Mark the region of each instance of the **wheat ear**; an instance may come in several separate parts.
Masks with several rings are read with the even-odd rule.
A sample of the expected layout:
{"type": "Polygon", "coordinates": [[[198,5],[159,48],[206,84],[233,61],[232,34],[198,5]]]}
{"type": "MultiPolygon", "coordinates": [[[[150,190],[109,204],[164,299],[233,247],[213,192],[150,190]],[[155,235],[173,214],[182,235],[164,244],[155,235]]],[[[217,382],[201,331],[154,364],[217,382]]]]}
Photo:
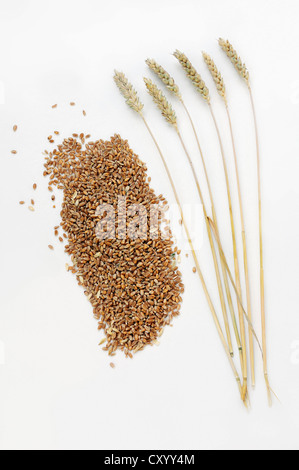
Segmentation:
{"type": "MultiPolygon", "coordinates": [[[[201,283],[210,309],[217,331],[226,354],[235,378],[236,380],[241,397],[242,397],[242,388],[241,381],[228,347],[213,303],[211,298],[203,275],[200,266],[186,222],[182,208],[174,182],[163,154],[141,110],[137,107],[132,107],[130,103],[128,103],[126,96],[127,91],[134,89],[131,84],[126,80],[128,89],[123,94],[128,105],[140,115],[148,131],[156,146],[159,153],[173,190],[175,198],[179,208],[182,221],[187,237],[201,283]]],[[[248,404],[243,400],[245,407],[248,404]]],[[[120,73],[115,71],[115,75],[120,73]]],[[[135,93],[138,99],[136,92],[135,93]]]]}
{"type": "MultiPolygon", "coordinates": [[[[216,211],[210,182],[204,157],[196,130],[191,116],[184,102],[178,86],[175,81],[166,70],[153,59],[147,59],[146,62],[149,67],[161,80],[172,94],[174,94],[180,101],[187,115],[193,130],[200,154],[203,166],[211,203],[212,213],[214,221],[218,229],[218,224],[216,215],[216,211]]],[[[241,364],[243,364],[243,358],[242,347],[240,338],[238,328],[228,281],[228,278],[223,258],[220,253],[220,258],[226,294],[233,325],[235,335],[239,352],[241,364]]],[[[218,288],[222,291],[221,279],[218,279],[217,269],[216,274],[218,281],[218,288]]],[[[220,292],[220,300],[222,294],[220,292]]]]}
{"type": "Polygon", "coordinates": [[[126,76],[121,72],[115,71],[114,78],[114,80],[121,93],[125,99],[127,104],[135,111],[140,114],[141,114],[142,110],[144,106],[141,102],[137,94],[132,85],[128,80],[126,76]]]}
{"type": "Polygon", "coordinates": [[[233,350],[231,337],[224,295],[218,263],[215,247],[213,241],[212,233],[208,221],[208,216],[203,196],[198,178],[191,158],[182,137],[177,124],[177,121],[172,118],[174,111],[160,89],[149,79],[144,79],[146,85],[149,93],[152,97],[165,118],[169,122],[174,126],[185,153],[189,162],[203,208],[206,225],[213,259],[217,283],[223,316],[224,320],[228,343],[231,355],[233,357],[233,350]]]}
{"type": "Polygon", "coordinates": [[[179,100],[183,100],[178,86],[175,82],[175,81],[166,70],[153,59],[148,59],[147,58],[146,63],[149,67],[162,81],[171,93],[173,93],[179,100]]]}
{"type": "Polygon", "coordinates": [[[181,65],[185,72],[188,78],[190,79],[197,90],[204,99],[205,101],[210,102],[210,98],[209,91],[205,83],[200,75],[195,69],[185,54],[177,50],[176,50],[173,55],[175,56],[181,65]]]}
{"type": "MultiPolygon", "coordinates": [[[[242,231],[243,257],[246,289],[247,311],[248,317],[252,323],[252,320],[249,277],[248,266],[247,248],[244,215],[241,192],[241,188],[239,175],[237,155],[230,114],[227,100],[225,87],[222,75],[220,73],[211,57],[207,54],[203,52],[203,57],[210,72],[216,85],[217,89],[225,104],[227,115],[230,131],[233,150],[238,192],[238,196],[240,213],[242,231]]],[[[250,327],[248,331],[249,341],[250,360],[251,370],[252,387],[255,388],[255,376],[254,355],[253,334],[250,327]]]]}
{"type": "Polygon", "coordinates": [[[226,41],[221,38],[219,38],[218,42],[223,51],[224,51],[231,61],[238,72],[241,76],[246,82],[249,86],[249,73],[246,66],[241,60],[236,51],[227,39],[226,41]]]}
{"type": "Polygon", "coordinates": [[[171,105],[166,98],[162,92],[150,79],[144,78],[145,84],[149,93],[160,110],[163,116],[169,124],[173,125],[177,130],[177,119],[176,114],[171,105]]]}
{"type": "Polygon", "coordinates": [[[219,44],[231,61],[241,76],[245,81],[248,87],[253,117],[256,141],[257,169],[258,191],[259,224],[260,263],[260,291],[261,313],[262,334],[263,356],[263,367],[264,377],[267,389],[269,406],[271,406],[272,402],[271,388],[269,382],[267,355],[266,325],[265,302],[264,264],[263,255],[263,241],[262,218],[261,172],[260,165],[260,154],[258,130],[256,114],[253,96],[249,79],[249,73],[244,63],[243,63],[235,50],[228,40],[224,41],[221,37],[219,40],[219,44]]]}
{"type": "Polygon", "coordinates": [[[219,94],[227,105],[226,91],[223,79],[221,74],[217,68],[214,62],[208,54],[204,52],[202,52],[204,60],[211,74],[219,94]]]}

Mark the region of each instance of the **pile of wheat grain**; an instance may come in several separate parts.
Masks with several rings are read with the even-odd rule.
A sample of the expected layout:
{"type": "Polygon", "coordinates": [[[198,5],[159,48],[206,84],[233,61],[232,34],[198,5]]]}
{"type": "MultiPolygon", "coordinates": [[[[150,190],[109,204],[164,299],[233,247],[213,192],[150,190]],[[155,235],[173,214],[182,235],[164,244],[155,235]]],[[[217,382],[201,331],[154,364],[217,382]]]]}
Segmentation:
{"type": "Polygon", "coordinates": [[[157,197],[149,185],[146,167],[129,147],[128,143],[116,135],[109,141],[100,141],[85,143],[85,135],[81,135],[67,139],[53,151],[46,155],[45,171],[44,175],[49,177],[49,187],[57,186],[64,194],[61,216],[62,220],[61,225],[67,235],[68,243],[65,249],[71,257],[73,264],[69,269],[76,274],[79,285],[83,286],[94,311],[94,315],[99,322],[99,329],[104,329],[107,341],[104,349],[113,355],[116,350],[120,349],[130,356],[148,344],[153,344],[163,329],[179,312],[184,288],[179,271],[173,260],[174,247],[171,232],[168,239],[164,239],[159,232],[150,237],[148,220],[146,232],[135,240],[124,235],[124,227],[118,227],[117,209],[119,204],[119,196],[125,197],[126,208],[135,204],[143,204],[149,215],[152,205],[166,207],[167,203],[161,195],[157,197]],[[98,214],[97,207],[107,203],[115,209],[116,217],[116,226],[115,237],[110,239],[100,239],[96,229],[103,215],[98,214]]]}

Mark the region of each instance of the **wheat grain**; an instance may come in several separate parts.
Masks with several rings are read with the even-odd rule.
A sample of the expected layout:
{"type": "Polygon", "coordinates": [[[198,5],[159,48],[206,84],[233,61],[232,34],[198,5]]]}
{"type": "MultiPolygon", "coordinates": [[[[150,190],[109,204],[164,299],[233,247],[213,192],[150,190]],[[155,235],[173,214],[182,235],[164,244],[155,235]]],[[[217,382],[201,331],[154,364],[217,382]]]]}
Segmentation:
{"type": "Polygon", "coordinates": [[[249,83],[249,73],[246,67],[245,63],[242,62],[236,51],[227,39],[226,41],[221,38],[219,38],[218,42],[223,51],[224,51],[231,61],[238,72],[245,80],[248,85],[249,83]]]}
{"type": "Polygon", "coordinates": [[[187,75],[187,76],[192,82],[203,98],[209,103],[210,101],[209,91],[205,83],[200,75],[193,66],[185,54],[177,50],[176,50],[173,55],[175,56],[183,68],[187,75]]]}
{"type": "Polygon", "coordinates": [[[182,99],[180,91],[178,86],[175,82],[175,81],[165,69],[161,66],[153,59],[148,59],[147,58],[146,63],[149,67],[162,81],[165,84],[169,91],[179,98],[180,100],[182,99]]]}
{"type": "Polygon", "coordinates": [[[125,99],[127,104],[135,111],[140,114],[142,114],[142,110],[144,106],[141,102],[137,94],[132,85],[128,80],[124,73],[116,71],[115,70],[114,79],[114,80],[121,93],[125,99]]]}
{"type": "Polygon", "coordinates": [[[98,221],[95,217],[98,206],[104,202],[113,206],[114,214],[118,213],[118,197],[126,194],[124,205],[125,213],[130,204],[143,202],[143,206],[148,214],[153,204],[163,205],[165,200],[162,195],[156,196],[147,183],[146,167],[120,136],[114,136],[108,141],[98,141],[82,145],[80,141],[73,138],[66,139],[46,158],[45,171],[54,187],[62,186],[64,193],[61,215],[62,219],[61,226],[69,238],[64,250],[72,257],[73,267],[69,271],[76,272],[79,285],[83,285],[86,295],[92,306],[95,318],[99,321],[99,329],[105,330],[107,340],[106,349],[113,356],[117,347],[127,354],[142,349],[155,340],[162,327],[166,326],[173,317],[178,315],[183,287],[178,269],[172,265],[171,255],[173,248],[171,239],[165,241],[160,234],[153,244],[147,238],[151,226],[147,221],[144,227],[140,226],[137,239],[131,239],[125,225],[123,240],[121,235],[122,228],[118,225],[117,235],[109,221],[106,228],[113,231],[101,240],[101,229],[97,228],[98,221]],[[146,239],[141,236],[145,231],[146,239]]]}
{"type": "Polygon", "coordinates": [[[204,52],[202,52],[204,60],[211,74],[214,81],[219,94],[223,99],[226,104],[227,102],[226,95],[226,91],[222,75],[221,74],[217,68],[214,62],[210,56],[204,52]]]}
{"type": "Polygon", "coordinates": [[[158,107],[161,111],[162,114],[166,121],[172,125],[177,129],[177,120],[175,112],[170,104],[162,92],[150,79],[144,78],[145,83],[148,91],[151,96],[158,107]]]}

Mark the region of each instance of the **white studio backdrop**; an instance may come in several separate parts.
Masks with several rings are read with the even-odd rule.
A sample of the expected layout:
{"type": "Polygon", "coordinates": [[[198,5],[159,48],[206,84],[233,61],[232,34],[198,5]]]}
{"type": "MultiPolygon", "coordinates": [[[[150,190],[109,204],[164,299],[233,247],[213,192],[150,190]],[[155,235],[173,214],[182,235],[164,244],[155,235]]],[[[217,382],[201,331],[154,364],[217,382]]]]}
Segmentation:
{"type": "MultiPolygon", "coordinates": [[[[1,269],[0,334],[0,449],[285,449],[298,448],[299,408],[298,214],[299,32],[298,28],[299,4],[296,0],[219,0],[109,1],[74,1],[0,0],[0,194],[2,222],[0,236],[1,269]],[[148,348],[130,361],[118,354],[114,359],[116,369],[109,368],[110,359],[98,345],[101,338],[89,304],[73,277],[64,269],[68,258],[57,244],[53,253],[47,247],[54,243],[53,226],[59,223],[59,209],[53,210],[43,175],[43,150],[50,147],[46,138],[57,129],[64,138],[75,132],[91,133],[93,139],[106,139],[119,132],[147,164],[155,191],[173,201],[172,191],[155,148],[142,123],[125,104],[112,79],[114,68],[125,72],[138,91],[145,106],[145,114],[167,158],[183,203],[196,202],[196,191],[183,153],[173,131],[162,119],[145,90],[143,76],[152,76],[143,60],[152,56],[176,78],[198,128],[215,194],[225,246],[232,251],[224,179],[217,139],[208,110],[187,80],[172,54],[176,48],[185,52],[205,79],[210,89],[229,161],[230,175],[234,175],[231,147],[224,110],[201,56],[202,49],[214,58],[225,79],[238,148],[248,236],[250,273],[255,327],[260,336],[256,165],[253,127],[246,88],[217,44],[218,36],[230,39],[250,70],[260,130],[262,169],[267,327],[270,379],[279,400],[269,410],[257,348],[257,388],[251,395],[252,410],[248,413],[241,405],[236,386],[217,335],[198,277],[192,273],[193,261],[182,254],[181,268],[186,288],[181,315],[165,333],[159,347],[148,348]],[[37,201],[34,214],[18,204],[20,200],[30,201],[32,196],[37,201]],[[38,190],[33,194],[32,183],[37,183],[38,190]],[[18,132],[12,133],[13,124],[18,124],[18,132]]],[[[207,241],[205,236],[199,255],[206,279],[217,307],[217,290],[207,241]]],[[[202,171],[193,137],[180,105],[172,99],[198,173],[202,171]]],[[[232,177],[234,201],[239,229],[235,181],[232,177]]]]}

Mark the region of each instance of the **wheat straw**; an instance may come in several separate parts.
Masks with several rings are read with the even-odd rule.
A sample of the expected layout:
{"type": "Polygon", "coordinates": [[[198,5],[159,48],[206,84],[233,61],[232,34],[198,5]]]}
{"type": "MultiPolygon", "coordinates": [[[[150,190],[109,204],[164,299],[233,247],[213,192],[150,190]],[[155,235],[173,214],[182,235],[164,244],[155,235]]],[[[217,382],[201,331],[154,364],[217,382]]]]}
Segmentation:
{"type": "MultiPolygon", "coordinates": [[[[153,59],[147,59],[146,62],[149,67],[163,82],[171,93],[175,95],[180,101],[187,115],[194,133],[200,154],[203,167],[208,188],[214,222],[218,229],[218,224],[216,215],[216,211],[210,183],[207,171],[207,169],[204,157],[196,130],[191,116],[184,102],[178,86],[175,81],[166,70],[153,59]]],[[[243,364],[242,349],[237,323],[229,287],[227,274],[224,262],[220,254],[220,259],[224,282],[226,294],[236,339],[240,357],[241,364],[243,364]]],[[[221,280],[218,276],[217,269],[216,270],[216,274],[218,282],[218,290],[223,291],[221,280]]],[[[219,293],[221,300],[221,291],[219,293]]]]}
{"type": "Polygon", "coordinates": [[[169,122],[173,125],[177,133],[182,146],[189,162],[203,208],[206,225],[215,269],[217,283],[223,315],[229,348],[231,356],[233,356],[233,350],[231,337],[227,313],[223,289],[221,279],[218,263],[216,252],[210,227],[208,221],[208,216],[203,196],[197,175],[191,158],[178,128],[177,121],[172,119],[174,111],[160,89],[149,79],[144,79],[149,93],[153,98],[158,107],[162,112],[162,114],[166,119],[169,122]]]}
{"type": "MultiPolygon", "coordinates": [[[[239,174],[237,157],[235,143],[230,115],[223,78],[211,57],[207,54],[203,52],[203,57],[216,85],[217,89],[225,104],[226,110],[230,131],[233,150],[237,183],[239,204],[242,231],[243,257],[246,289],[247,311],[248,317],[252,323],[252,320],[249,279],[248,264],[247,249],[245,227],[243,207],[239,174]]],[[[251,371],[252,387],[255,388],[255,374],[254,359],[253,336],[251,329],[249,327],[249,343],[250,359],[251,371]]]]}
{"type": "Polygon", "coordinates": [[[253,116],[256,141],[257,167],[258,193],[259,221],[259,233],[260,255],[260,291],[261,313],[262,334],[263,356],[263,369],[265,381],[267,389],[269,405],[271,406],[272,402],[272,398],[271,394],[272,390],[269,383],[267,356],[266,325],[265,302],[264,266],[263,253],[263,242],[262,219],[262,206],[261,183],[260,156],[259,141],[257,122],[255,107],[251,87],[249,80],[249,73],[244,63],[243,63],[235,50],[228,40],[224,41],[221,37],[219,40],[219,44],[231,61],[241,76],[246,82],[249,92],[253,116]]]}
{"type": "MultiPolygon", "coordinates": [[[[234,219],[233,215],[231,194],[227,168],[223,145],[219,129],[210,100],[209,92],[205,84],[199,88],[199,89],[201,95],[208,104],[218,137],[221,152],[226,183],[230,217],[233,247],[236,283],[241,301],[242,299],[241,290],[240,273],[237,250],[234,219]],[[200,90],[205,88],[204,92],[200,90]]],[[[241,341],[243,352],[243,365],[242,369],[243,377],[243,395],[246,396],[247,390],[247,369],[246,346],[245,325],[242,310],[238,301],[238,308],[240,325],[241,335],[241,341]]],[[[186,73],[188,77],[196,88],[198,89],[197,85],[199,78],[203,84],[204,83],[200,76],[186,56],[186,55],[178,51],[177,50],[174,54],[179,61],[186,73]]]]}
{"type": "Polygon", "coordinates": [[[232,199],[228,174],[228,172],[225,155],[221,136],[219,128],[211,104],[209,104],[210,111],[213,119],[219,142],[221,152],[224,171],[226,184],[230,218],[233,248],[234,263],[236,284],[239,296],[241,300],[241,305],[238,301],[238,307],[240,327],[241,337],[241,341],[243,352],[243,366],[242,370],[243,374],[243,392],[245,397],[247,389],[247,365],[246,342],[245,327],[243,313],[241,306],[242,302],[242,295],[239,264],[237,246],[235,225],[232,204],[232,199]]]}

